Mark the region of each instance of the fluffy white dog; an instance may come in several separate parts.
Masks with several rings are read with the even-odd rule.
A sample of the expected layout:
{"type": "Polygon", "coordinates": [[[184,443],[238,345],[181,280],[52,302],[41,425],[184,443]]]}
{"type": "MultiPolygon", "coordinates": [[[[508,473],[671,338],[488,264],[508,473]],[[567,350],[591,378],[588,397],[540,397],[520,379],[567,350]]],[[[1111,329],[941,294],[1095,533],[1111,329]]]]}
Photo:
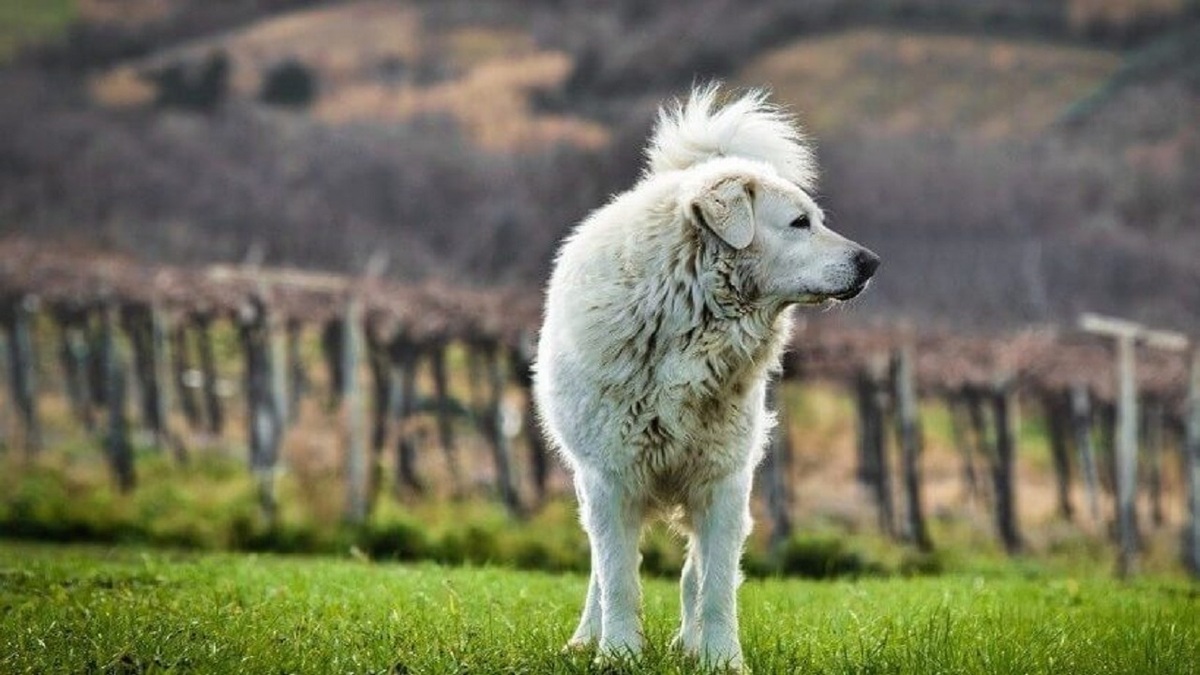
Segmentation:
{"type": "Polygon", "coordinates": [[[682,621],[675,644],[710,666],[742,667],[735,598],[743,543],[750,530],[749,501],[752,477],[775,419],[763,404],[768,374],[776,368],[789,331],[789,307],[851,298],[862,291],[879,264],[877,255],[825,228],[822,212],[809,195],[816,175],[813,156],[790,118],[755,91],[720,108],[716,85],[693,91],[687,102],[662,111],[647,152],[648,165],[641,181],[584,220],[564,242],[550,280],[536,363],[535,394],[545,428],[571,469],[591,550],[591,577],[581,620],[567,647],[585,647],[598,641],[600,659],[635,656],[642,650],[638,542],[644,519],[669,515],[689,539],[681,583],[682,621]]]}

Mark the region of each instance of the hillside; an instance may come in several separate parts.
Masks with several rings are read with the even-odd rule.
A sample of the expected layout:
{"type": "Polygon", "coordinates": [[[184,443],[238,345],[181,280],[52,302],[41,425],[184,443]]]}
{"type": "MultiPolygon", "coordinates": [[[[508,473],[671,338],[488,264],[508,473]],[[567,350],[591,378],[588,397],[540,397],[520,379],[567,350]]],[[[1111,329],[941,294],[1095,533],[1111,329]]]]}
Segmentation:
{"type": "Polygon", "coordinates": [[[991,140],[1009,137],[1034,138],[1044,134],[1072,104],[1099,88],[1117,69],[1121,58],[1115,51],[1040,43],[1034,41],[866,28],[800,40],[768,52],[742,68],[733,81],[746,87],[768,82],[776,96],[798,111],[819,138],[849,133],[897,135],[927,132],[950,133],[991,140]]]}
{"type": "Polygon", "coordinates": [[[375,249],[390,252],[389,274],[406,278],[441,276],[478,283],[540,284],[557,241],[573,222],[636,179],[654,108],[698,80],[720,76],[739,86],[768,86],[797,111],[815,137],[824,167],[821,196],[835,227],[874,246],[887,261],[878,285],[860,304],[866,313],[981,326],[1064,320],[1089,307],[1185,328],[1200,325],[1194,315],[1200,212],[1191,187],[1200,181],[1200,89],[1196,88],[1188,6],[1181,3],[966,3],[955,0],[806,3],[763,2],[752,11],[734,11],[728,2],[605,5],[490,0],[485,3],[276,0],[268,3],[122,0],[118,3],[83,2],[71,31],[24,54],[0,74],[0,85],[10,94],[0,106],[0,232],[39,234],[176,262],[236,260],[256,246],[274,263],[358,271],[375,249]],[[274,102],[266,91],[281,69],[288,72],[295,101],[274,102]]]}

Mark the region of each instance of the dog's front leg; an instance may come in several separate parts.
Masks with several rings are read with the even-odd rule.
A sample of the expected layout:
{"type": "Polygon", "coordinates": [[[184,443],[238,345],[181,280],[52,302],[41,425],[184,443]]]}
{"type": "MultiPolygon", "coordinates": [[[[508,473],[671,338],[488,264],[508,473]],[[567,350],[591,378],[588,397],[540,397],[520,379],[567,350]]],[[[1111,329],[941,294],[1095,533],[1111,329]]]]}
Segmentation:
{"type": "Polygon", "coordinates": [[[640,620],[640,588],[638,576],[638,541],[641,524],[641,509],[617,488],[617,478],[606,475],[584,476],[586,497],[581,505],[592,551],[593,574],[598,582],[601,625],[599,652],[602,659],[634,657],[640,654],[643,644],[640,620]]]}
{"type": "Polygon", "coordinates": [[[714,486],[710,500],[697,509],[692,518],[700,564],[700,583],[697,610],[700,626],[700,657],[707,667],[726,667],[737,670],[742,668],[743,659],[738,636],[736,594],[741,578],[739,566],[743,543],[750,530],[749,496],[751,483],[750,471],[724,478],[714,486]]]}

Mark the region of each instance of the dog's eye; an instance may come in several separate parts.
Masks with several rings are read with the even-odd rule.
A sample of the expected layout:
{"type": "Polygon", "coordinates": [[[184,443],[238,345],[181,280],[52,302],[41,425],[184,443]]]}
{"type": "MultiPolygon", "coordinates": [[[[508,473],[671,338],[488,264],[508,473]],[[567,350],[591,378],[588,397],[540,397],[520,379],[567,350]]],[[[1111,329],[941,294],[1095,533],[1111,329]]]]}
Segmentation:
{"type": "Polygon", "coordinates": [[[808,216],[804,214],[802,214],[790,222],[789,227],[797,229],[808,229],[810,226],[810,222],[808,216]]]}

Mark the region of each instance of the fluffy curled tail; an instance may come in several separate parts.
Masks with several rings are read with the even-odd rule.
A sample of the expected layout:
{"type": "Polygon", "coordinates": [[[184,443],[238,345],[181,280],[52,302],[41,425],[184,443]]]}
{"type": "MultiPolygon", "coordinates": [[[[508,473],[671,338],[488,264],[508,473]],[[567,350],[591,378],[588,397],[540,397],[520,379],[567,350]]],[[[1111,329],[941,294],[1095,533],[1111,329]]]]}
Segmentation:
{"type": "Polygon", "coordinates": [[[804,188],[812,188],[816,178],[816,166],[812,152],[791,115],[767,101],[767,93],[762,90],[752,90],[741,97],[718,107],[720,84],[715,83],[694,88],[686,102],[678,101],[660,110],[655,129],[647,149],[647,170],[651,173],[684,169],[715,157],[728,156],[757,160],[773,165],[784,178],[804,188]]]}

